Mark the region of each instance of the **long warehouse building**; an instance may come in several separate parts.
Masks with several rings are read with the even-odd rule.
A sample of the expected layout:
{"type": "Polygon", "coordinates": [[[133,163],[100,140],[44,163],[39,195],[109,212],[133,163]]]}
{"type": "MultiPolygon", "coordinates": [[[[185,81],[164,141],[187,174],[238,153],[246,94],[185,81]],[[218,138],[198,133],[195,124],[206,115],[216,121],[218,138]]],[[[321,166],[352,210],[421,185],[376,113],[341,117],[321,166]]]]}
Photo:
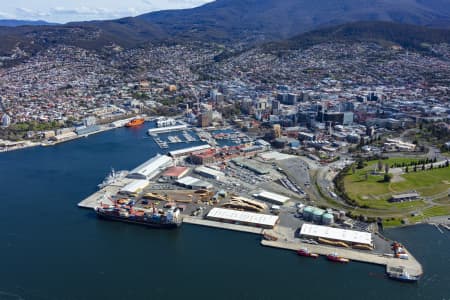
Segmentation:
{"type": "Polygon", "coordinates": [[[359,231],[343,229],[326,226],[317,225],[309,224],[303,224],[301,228],[300,235],[307,238],[326,239],[324,240],[332,241],[348,243],[351,245],[357,244],[362,245],[373,246],[373,242],[371,233],[359,231]]]}
{"type": "Polygon", "coordinates": [[[186,156],[192,153],[193,152],[209,149],[211,148],[211,146],[207,144],[203,145],[201,145],[187,148],[171,151],[169,152],[169,156],[170,156],[174,158],[184,156],[186,156]]]}
{"type": "Polygon", "coordinates": [[[164,170],[173,165],[173,159],[166,155],[157,154],[157,155],[134,169],[127,175],[128,178],[137,179],[144,179],[149,180],[154,177],[160,173],[164,170]]]}
{"type": "Polygon", "coordinates": [[[245,225],[264,228],[271,229],[278,223],[279,217],[274,215],[261,214],[257,213],[241,211],[219,208],[213,208],[206,217],[208,219],[221,222],[234,223],[234,224],[245,225]]]}
{"type": "Polygon", "coordinates": [[[220,180],[222,177],[223,179],[225,175],[224,173],[214,169],[208,167],[202,166],[195,168],[195,172],[205,177],[210,178],[217,180],[220,180]]]}

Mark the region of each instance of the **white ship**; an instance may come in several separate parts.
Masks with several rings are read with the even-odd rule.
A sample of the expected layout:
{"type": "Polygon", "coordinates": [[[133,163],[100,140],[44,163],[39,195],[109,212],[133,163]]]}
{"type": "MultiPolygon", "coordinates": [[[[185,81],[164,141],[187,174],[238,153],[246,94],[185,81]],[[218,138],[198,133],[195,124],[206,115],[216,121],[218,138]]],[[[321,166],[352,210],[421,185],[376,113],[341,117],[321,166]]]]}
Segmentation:
{"type": "Polygon", "coordinates": [[[124,170],[116,172],[112,167],[111,171],[105,179],[104,179],[102,183],[98,184],[98,188],[101,189],[116,182],[120,179],[124,178],[128,173],[129,172],[124,170]]]}

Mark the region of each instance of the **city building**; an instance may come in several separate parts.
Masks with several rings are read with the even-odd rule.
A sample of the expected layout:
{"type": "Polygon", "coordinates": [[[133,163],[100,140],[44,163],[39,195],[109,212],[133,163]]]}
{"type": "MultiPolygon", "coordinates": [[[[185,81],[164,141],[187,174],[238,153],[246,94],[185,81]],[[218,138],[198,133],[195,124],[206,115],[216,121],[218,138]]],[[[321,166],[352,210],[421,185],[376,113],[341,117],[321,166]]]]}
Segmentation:
{"type": "Polygon", "coordinates": [[[10,126],[12,121],[10,116],[9,115],[5,113],[5,115],[4,113],[1,119],[1,122],[3,127],[8,127],[10,126]]]}

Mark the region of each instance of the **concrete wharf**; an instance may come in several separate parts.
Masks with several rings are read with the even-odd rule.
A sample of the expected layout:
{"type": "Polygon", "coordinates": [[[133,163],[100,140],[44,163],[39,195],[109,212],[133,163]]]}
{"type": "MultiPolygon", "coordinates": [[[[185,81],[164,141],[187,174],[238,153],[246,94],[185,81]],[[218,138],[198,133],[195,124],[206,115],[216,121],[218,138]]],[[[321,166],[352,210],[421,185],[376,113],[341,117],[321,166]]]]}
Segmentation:
{"type": "Polygon", "coordinates": [[[203,219],[198,217],[184,216],[183,217],[183,222],[185,223],[203,226],[223,229],[237,231],[245,232],[250,233],[257,234],[261,235],[262,234],[264,230],[260,228],[248,226],[232,224],[228,223],[219,222],[203,219]]]}
{"type": "Polygon", "coordinates": [[[388,256],[383,254],[379,254],[368,252],[364,252],[364,250],[357,250],[332,247],[332,246],[308,244],[299,241],[297,242],[278,240],[276,241],[262,240],[261,244],[265,246],[283,249],[296,251],[302,248],[308,248],[309,251],[322,255],[327,255],[336,252],[340,256],[356,261],[367,263],[382,265],[386,266],[386,271],[388,272],[393,268],[402,268],[408,272],[411,276],[420,276],[423,272],[421,264],[407,251],[409,259],[402,259],[388,256]]]}
{"type": "Polygon", "coordinates": [[[116,195],[122,187],[129,183],[131,179],[123,178],[115,183],[107,186],[96,192],[92,194],[80,202],[78,203],[78,207],[84,208],[88,208],[92,209],[99,205],[100,202],[106,202],[109,200],[105,197],[109,196],[116,195]]]}

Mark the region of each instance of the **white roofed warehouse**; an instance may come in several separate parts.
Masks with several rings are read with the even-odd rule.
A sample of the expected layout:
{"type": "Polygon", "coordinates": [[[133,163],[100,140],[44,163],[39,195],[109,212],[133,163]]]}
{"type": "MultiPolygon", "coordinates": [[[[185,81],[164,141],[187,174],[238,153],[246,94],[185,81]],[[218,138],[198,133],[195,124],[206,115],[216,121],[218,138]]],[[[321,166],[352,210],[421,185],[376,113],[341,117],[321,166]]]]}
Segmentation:
{"type": "Polygon", "coordinates": [[[120,189],[119,193],[128,195],[132,195],[136,194],[140,192],[146,187],[149,185],[149,181],[145,180],[133,180],[122,188],[120,189]]]}
{"type": "Polygon", "coordinates": [[[283,205],[284,203],[290,199],[291,198],[282,195],[266,191],[261,191],[260,193],[256,194],[257,197],[263,200],[265,200],[279,205],[283,205]]]}
{"type": "Polygon", "coordinates": [[[309,224],[303,224],[300,231],[300,236],[304,238],[310,238],[317,239],[321,243],[349,248],[352,247],[362,249],[369,250],[373,249],[373,242],[371,233],[359,231],[342,229],[333,227],[309,224]]]}
{"type": "Polygon", "coordinates": [[[229,209],[218,208],[214,208],[207,214],[206,218],[214,221],[230,223],[241,225],[245,225],[263,228],[272,229],[278,222],[279,218],[278,216],[249,212],[233,210],[229,209]]]}
{"type": "Polygon", "coordinates": [[[154,177],[170,166],[173,166],[173,159],[168,156],[159,154],[154,157],[140,165],[131,171],[127,176],[128,178],[137,179],[144,179],[148,180],[154,177]]]}

